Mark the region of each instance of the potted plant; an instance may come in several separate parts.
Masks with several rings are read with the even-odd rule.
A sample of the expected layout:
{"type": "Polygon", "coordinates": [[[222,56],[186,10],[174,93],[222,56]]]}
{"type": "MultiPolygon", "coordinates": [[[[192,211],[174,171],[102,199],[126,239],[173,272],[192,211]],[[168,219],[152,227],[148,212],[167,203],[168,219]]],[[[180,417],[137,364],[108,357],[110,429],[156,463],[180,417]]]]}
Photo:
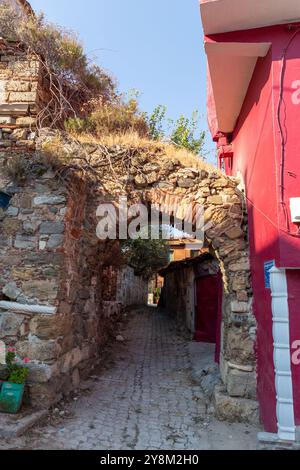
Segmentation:
{"type": "Polygon", "coordinates": [[[15,352],[8,352],[6,356],[7,374],[7,381],[3,382],[0,393],[0,411],[7,413],[12,413],[14,414],[18,412],[22,404],[26,380],[30,371],[27,368],[19,366],[16,362],[15,352]]]}

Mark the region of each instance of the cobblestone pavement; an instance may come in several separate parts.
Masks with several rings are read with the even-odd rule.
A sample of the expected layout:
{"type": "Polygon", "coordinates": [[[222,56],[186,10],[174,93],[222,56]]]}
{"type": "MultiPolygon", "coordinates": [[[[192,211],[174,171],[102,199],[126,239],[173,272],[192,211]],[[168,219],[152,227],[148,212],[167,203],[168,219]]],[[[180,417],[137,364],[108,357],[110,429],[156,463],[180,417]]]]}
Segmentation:
{"type": "Polygon", "coordinates": [[[67,449],[128,450],[126,449],[153,450],[159,449],[168,450],[235,449],[255,449],[257,428],[240,424],[232,425],[221,423],[208,416],[198,387],[193,384],[190,377],[191,371],[187,340],[178,334],[175,324],[168,316],[155,309],[148,308],[136,311],[131,317],[123,334],[126,342],[113,345],[114,365],[94,378],[92,389],[89,393],[81,393],[77,400],[65,405],[69,415],[58,423],[47,424],[32,431],[24,438],[0,444],[0,448],[67,449]]]}

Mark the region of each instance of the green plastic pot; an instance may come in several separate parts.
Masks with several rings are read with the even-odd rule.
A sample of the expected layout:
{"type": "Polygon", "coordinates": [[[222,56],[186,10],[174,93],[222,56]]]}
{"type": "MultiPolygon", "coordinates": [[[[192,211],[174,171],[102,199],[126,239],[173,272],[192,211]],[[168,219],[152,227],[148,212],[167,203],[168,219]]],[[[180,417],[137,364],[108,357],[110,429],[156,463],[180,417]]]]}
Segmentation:
{"type": "Polygon", "coordinates": [[[20,410],[22,403],[25,386],[25,384],[17,384],[9,382],[3,382],[0,393],[0,411],[6,413],[16,414],[20,410]]]}

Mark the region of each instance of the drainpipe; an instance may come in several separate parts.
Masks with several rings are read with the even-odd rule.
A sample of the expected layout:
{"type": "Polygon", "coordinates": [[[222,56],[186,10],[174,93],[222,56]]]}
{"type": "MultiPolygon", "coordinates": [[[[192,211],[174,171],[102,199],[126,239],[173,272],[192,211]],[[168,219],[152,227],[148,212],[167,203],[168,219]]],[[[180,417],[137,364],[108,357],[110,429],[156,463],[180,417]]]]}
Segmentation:
{"type": "Polygon", "coordinates": [[[287,278],[286,278],[286,270],[273,267],[270,272],[271,283],[272,303],[273,330],[274,350],[275,382],[277,407],[276,408],[278,428],[278,439],[288,441],[296,441],[296,431],[294,414],[293,391],[291,364],[290,331],[287,278]]]}

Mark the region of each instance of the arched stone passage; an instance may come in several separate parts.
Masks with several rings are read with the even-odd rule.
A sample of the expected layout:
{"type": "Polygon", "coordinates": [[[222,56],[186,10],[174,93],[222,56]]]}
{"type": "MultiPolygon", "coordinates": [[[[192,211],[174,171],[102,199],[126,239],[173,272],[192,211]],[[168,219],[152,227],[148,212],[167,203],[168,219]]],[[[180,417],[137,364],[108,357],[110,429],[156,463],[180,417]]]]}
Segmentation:
{"type": "MultiPolygon", "coordinates": [[[[243,194],[238,190],[238,182],[200,164],[193,168],[165,154],[163,149],[125,148],[120,147],[106,148],[101,145],[79,144],[62,140],[54,145],[55,152],[63,150],[72,154],[74,160],[59,173],[60,178],[48,170],[30,178],[14,191],[11,182],[2,178],[2,188],[12,193],[9,211],[2,214],[2,228],[4,249],[1,262],[4,267],[0,288],[10,295],[11,300],[22,301],[28,304],[51,305],[55,307],[55,315],[49,316],[14,311],[12,306],[0,305],[2,316],[14,318],[15,331],[2,332],[3,338],[14,338],[13,343],[21,357],[28,357],[35,362],[32,374],[32,393],[40,403],[42,395],[48,404],[58,400],[62,392],[76,386],[98,359],[103,345],[113,325],[113,318],[105,312],[102,295],[105,268],[113,264],[117,257],[116,241],[99,241],[96,235],[97,219],[96,212],[98,205],[109,198],[116,202],[119,196],[128,196],[128,205],[139,202],[156,205],[162,212],[171,213],[179,219],[185,218],[185,207],[192,207],[192,222],[195,223],[196,205],[203,206],[206,228],[205,237],[219,261],[223,276],[224,297],[222,331],[221,372],[225,387],[231,399],[220,390],[216,398],[219,402],[220,418],[228,418],[226,409],[238,408],[235,418],[252,420],[257,408],[250,399],[255,398],[256,365],[254,352],[255,322],[251,307],[252,300],[247,237],[247,220],[245,215],[243,194]],[[88,164],[80,166],[82,160],[80,152],[88,156],[88,164]],[[18,262],[23,269],[15,269],[18,262]],[[61,175],[67,175],[62,184],[61,175]]],[[[57,136],[43,132],[37,149],[42,153],[57,136]]]]}
{"type": "MultiPolygon", "coordinates": [[[[146,203],[155,206],[158,211],[183,220],[186,208],[192,207],[193,223],[195,227],[198,206],[203,207],[206,244],[211,248],[219,263],[223,279],[223,302],[221,356],[220,369],[225,388],[231,399],[224,398],[222,390],[216,397],[219,402],[219,416],[224,419],[236,414],[249,421],[258,420],[257,407],[254,401],[256,397],[256,368],[255,347],[256,321],[252,311],[252,295],[250,273],[247,225],[247,216],[245,212],[244,195],[239,189],[239,181],[225,176],[217,171],[196,168],[187,168],[179,162],[166,158],[157,159],[153,154],[147,159],[135,154],[128,169],[130,176],[126,191],[129,201],[146,203]]],[[[115,191],[108,193],[114,198],[115,191]]]]}

